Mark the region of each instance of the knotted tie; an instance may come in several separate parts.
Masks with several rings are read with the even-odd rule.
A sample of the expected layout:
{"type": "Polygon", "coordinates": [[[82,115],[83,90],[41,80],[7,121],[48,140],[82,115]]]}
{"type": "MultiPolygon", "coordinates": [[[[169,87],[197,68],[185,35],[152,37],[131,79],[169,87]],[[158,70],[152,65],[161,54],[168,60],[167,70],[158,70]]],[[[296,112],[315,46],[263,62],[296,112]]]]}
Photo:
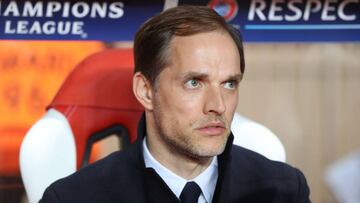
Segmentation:
{"type": "Polygon", "coordinates": [[[199,196],[201,192],[201,188],[196,183],[192,181],[193,182],[187,182],[180,195],[180,197],[181,203],[197,203],[198,201],[199,196]]]}

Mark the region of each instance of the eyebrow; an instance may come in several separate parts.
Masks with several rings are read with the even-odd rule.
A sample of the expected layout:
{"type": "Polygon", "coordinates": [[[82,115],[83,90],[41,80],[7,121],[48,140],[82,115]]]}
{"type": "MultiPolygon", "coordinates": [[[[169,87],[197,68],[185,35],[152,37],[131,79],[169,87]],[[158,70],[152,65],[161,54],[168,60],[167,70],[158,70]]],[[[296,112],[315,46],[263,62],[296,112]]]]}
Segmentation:
{"type": "MultiPolygon", "coordinates": [[[[181,74],[177,77],[182,79],[184,78],[187,79],[194,78],[205,79],[209,77],[209,75],[205,73],[194,72],[190,71],[192,72],[187,72],[183,74],[181,74]]],[[[237,74],[229,76],[225,81],[235,81],[240,82],[242,80],[243,76],[243,74],[239,73],[241,74],[237,74]]]]}
{"type": "Polygon", "coordinates": [[[241,74],[237,74],[229,77],[227,81],[235,81],[239,82],[242,81],[243,77],[243,74],[239,73],[241,74]]]}
{"type": "Polygon", "coordinates": [[[187,72],[183,74],[180,74],[178,77],[178,78],[183,79],[183,78],[187,79],[192,78],[198,78],[202,79],[210,77],[207,75],[209,74],[196,72],[189,71],[191,72],[187,72]]]}

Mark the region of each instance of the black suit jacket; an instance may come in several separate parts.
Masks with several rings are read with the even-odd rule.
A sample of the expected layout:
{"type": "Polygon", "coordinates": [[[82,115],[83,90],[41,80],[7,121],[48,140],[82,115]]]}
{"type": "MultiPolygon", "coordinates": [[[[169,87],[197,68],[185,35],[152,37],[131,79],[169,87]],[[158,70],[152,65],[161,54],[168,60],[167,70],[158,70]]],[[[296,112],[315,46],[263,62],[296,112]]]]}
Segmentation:
{"type": "MultiPolygon", "coordinates": [[[[54,202],[89,203],[93,202],[106,203],[110,202],[125,203],[141,203],[145,202],[154,203],[174,203],[179,201],[159,175],[154,170],[149,168],[145,168],[142,151],[142,138],[146,135],[144,120],[139,123],[139,138],[129,149],[113,153],[104,159],[97,162],[65,178],[59,180],[49,186],[46,190],[41,201],[43,203],[54,202]]],[[[309,197],[309,190],[304,176],[300,171],[286,164],[269,160],[259,154],[238,146],[232,145],[233,136],[231,135],[227,143],[226,149],[218,158],[219,175],[213,199],[213,202],[226,203],[234,202],[239,203],[304,203],[310,202],[309,197]]]]}

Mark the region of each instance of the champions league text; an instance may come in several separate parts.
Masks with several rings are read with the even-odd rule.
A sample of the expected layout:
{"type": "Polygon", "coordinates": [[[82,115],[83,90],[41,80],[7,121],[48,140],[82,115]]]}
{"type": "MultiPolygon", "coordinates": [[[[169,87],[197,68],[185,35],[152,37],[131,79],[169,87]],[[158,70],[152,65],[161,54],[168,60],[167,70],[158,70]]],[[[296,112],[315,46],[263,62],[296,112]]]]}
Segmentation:
{"type": "Polygon", "coordinates": [[[18,34],[53,35],[53,34],[60,35],[78,35],[82,38],[87,38],[87,34],[84,29],[85,22],[81,19],[88,18],[94,19],[97,18],[120,19],[124,14],[124,4],[121,2],[89,2],[79,1],[75,2],[61,1],[38,1],[36,2],[26,1],[19,4],[15,1],[11,1],[7,4],[1,1],[0,2],[0,17],[6,17],[4,32],[6,34],[18,34]]]}

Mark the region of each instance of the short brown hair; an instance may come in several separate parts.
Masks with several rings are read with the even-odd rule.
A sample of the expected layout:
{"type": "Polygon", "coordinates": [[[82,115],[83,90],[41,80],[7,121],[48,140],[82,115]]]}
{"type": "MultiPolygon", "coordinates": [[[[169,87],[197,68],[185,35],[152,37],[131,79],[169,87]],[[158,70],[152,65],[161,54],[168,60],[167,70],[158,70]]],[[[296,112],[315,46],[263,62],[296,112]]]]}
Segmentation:
{"type": "Polygon", "coordinates": [[[155,84],[156,78],[166,66],[168,62],[167,52],[171,41],[174,36],[186,36],[218,30],[227,32],[229,34],[236,44],[240,55],[240,69],[242,74],[244,73],[245,65],[244,54],[241,34],[234,27],[226,23],[227,22],[212,9],[202,6],[179,6],[167,10],[153,17],[143,24],[137,32],[135,37],[134,48],[135,68],[135,72],[140,72],[149,80],[151,84],[155,84]]]}

